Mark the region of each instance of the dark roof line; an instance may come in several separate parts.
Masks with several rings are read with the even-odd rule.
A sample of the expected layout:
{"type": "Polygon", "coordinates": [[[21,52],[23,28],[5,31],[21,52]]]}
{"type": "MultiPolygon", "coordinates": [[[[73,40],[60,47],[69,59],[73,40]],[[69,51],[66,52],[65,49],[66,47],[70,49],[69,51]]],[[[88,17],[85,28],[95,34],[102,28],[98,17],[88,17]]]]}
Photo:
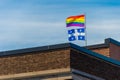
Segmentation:
{"type": "Polygon", "coordinates": [[[52,45],[39,47],[28,48],[15,50],[6,51],[0,52],[0,56],[7,56],[11,55],[22,54],[31,52],[44,51],[56,49],[67,48],[71,47],[70,46],[70,44],[68,43],[64,43],[60,44],[52,45]]]}
{"type": "Polygon", "coordinates": [[[71,43],[71,47],[74,49],[78,50],[79,51],[87,54],[95,57],[110,63],[120,66],[120,61],[115,60],[111,58],[107,57],[97,53],[87,49],[83,47],[81,47],[77,45],[71,43]]]}
{"type": "MultiPolygon", "coordinates": [[[[28,48],[15,50],[5,51],[0,52],[0,56],[5,56],[14,55],[27,53],[31,52],[44,51],[56,49],[65,48],[71,47],[70,44],[71,43],[64,43],[60,44],[53,45],[38,47],[28,48]]],[[[109,38],[105,39],[105,41],[103,44],[99,44],[88,46],[84,46],[88,49],[95,49],[102,48],[109,47],[109,46],[110,41],[112,43],[120,46],[120,42],[117,41],[113,39],[109,38]]]]}
{"type": "MultiPolygon", "coordinates": [[[[60,44],[52,45],[37,47],[36,47],[21,49],[14,50],[4,51],[0,52],[0,56],[5,56],[14,55],[18,54],[16,55],[21,54],[32,52],[43,51],[44,51],[56,49],[65,48],[71,47],[70,44],[71,43],[64,43],[60,44]]],[[[88,46],[85,48],[91,49],[95,48],[108,47],[106,44],[99,44],[95,45],[88,46]]]]}

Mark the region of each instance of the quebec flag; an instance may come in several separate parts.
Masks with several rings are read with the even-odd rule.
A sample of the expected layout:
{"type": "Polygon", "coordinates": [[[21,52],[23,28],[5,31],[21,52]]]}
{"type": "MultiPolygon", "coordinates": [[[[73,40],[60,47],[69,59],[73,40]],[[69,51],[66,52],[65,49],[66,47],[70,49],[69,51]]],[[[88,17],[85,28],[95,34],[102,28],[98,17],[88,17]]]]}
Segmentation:
{"type": "Polygon", "coordinates": [[[69,34],[68,40],[70,41],[81,40],[85,40],[85,28],[79,28],[75,29],[72,29],[68,30],[68,36],[69,34]]]}

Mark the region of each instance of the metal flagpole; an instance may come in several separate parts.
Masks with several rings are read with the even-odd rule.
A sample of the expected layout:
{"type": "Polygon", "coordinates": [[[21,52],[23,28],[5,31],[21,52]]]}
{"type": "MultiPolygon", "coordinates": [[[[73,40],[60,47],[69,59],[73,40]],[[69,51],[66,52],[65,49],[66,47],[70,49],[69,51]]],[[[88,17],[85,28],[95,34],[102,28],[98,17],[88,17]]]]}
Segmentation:
{"type": "Polygon", "coordinates": [[[87,35],[86,24],[86,13],[85,15],[85,46],[87,46],[87,35]]]}

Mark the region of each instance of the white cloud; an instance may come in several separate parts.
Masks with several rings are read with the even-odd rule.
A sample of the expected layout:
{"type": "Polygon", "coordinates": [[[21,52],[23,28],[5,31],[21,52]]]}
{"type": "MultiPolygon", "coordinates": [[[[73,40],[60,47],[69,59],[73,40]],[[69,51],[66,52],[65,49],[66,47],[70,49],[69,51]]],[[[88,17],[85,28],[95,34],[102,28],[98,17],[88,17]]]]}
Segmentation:
{"type": "MultiPolygon", "coordinates": [[[[119,13],[120,13],[119,8],[118,6],[111,6],[105,5],[107,6],[100,6],[103,4],[98,5],[96,4],[99,4],[98,1],[92,0],[92,2],[88,0],[81,1],[75,0],[73,2],[73,0],[68,3],[67,2],[69,1],[58,1],[61,3],[55,3],[50,1],[50,3],[46,0],[45,2],[41,0],[41,2],[37,3],[33,1],[33,4],[32,2],[26,3],[21,2],[21,4],[15,3],[11,1],[11,3],[7,3],[10,5],[6,5],[7,2],[3,2],[4,4],[2,9],[0,15],[0,33],[1,31],[0,37],[1,35],[0,42],[0,50],[12,49],[17,48],[30,47],[35,46],[52,44],[59,43],[67,42],[67,32],[65,26],[65,18],[71,15],[77,15],[82,13],[86,13],[87,28],[88,36],[88,44],[93,44],[101,42],[103,42],[103,38],[104,39],[108,37],[113,37],[119,39],[118,37],[120,26],[119,28],[120,22],[119,24],[120,20],[119,13]],[[88,4],[88,3],[92,3],[93,4],[88,4]]],[[[107,4],[106,0],[105,2],[104,0],[103,3],[107,4]]]]}

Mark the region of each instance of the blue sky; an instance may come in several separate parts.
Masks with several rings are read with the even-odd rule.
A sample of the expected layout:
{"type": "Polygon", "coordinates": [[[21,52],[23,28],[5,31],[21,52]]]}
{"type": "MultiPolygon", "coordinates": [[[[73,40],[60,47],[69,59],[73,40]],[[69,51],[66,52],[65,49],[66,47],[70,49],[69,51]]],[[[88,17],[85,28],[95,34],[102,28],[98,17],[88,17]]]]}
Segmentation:
{"type": "MultiPolygon", "coordinates": [[[[63,43],[64,43],[68,42],[67,38],[68,38],[67,30],[66,28],[65,19],[69,16],[73,15],[77,15],[85,13],[86,15],[86,21],[88,45],[103,43],[105,38],[109,38],[110,37],[115,39],[119,41],[120,39],[119,35],[120,33],[120,26],[119,28],[120,22],[120,15],[119,17],[120,11],[120,1],[118,0],[69,0],[0,0],[0,47],[0,51],[10,50],[17,49],[33,47],[48,45],[63,43]]],[[[74,41],[73,43],[81,45],[85,44],[84,43],[83,41],[74,41]]]]}

